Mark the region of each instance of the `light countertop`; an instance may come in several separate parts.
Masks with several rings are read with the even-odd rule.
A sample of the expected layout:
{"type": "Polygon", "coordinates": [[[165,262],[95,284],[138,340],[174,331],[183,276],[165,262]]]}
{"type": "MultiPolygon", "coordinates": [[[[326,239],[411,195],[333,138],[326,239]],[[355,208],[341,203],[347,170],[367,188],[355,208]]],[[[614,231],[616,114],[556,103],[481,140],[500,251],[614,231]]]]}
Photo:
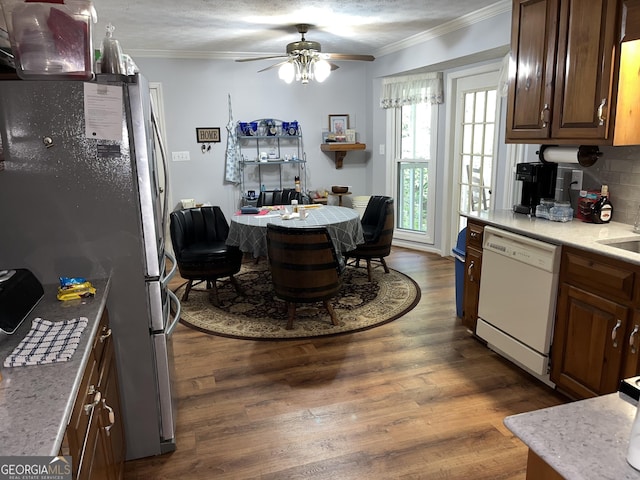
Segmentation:
{"type": "Polygon", "coordinates": [[[602,224],[585,223],[575,218],[569,222],[556,222],[541,218],[531,217],[525,214],[516,213],[510,210],[498,210],[493,212],[467,213],[461,214],[471,219],[477,219],[490,225],[554,244],[572,246],[640,265],[640,254],[607,245],[609,242],[631,240],[640,240],[640,234],[633,233],[633,225],[614,222],[602,224]]]}
{"type": "Polygon", "coordinates": [[[611,394],[511,416],[505,418],[504,424],[533,451],[567,480],[579,479],[584,480],[636,480],[640,479],[640,473],[627,463],[626,458],[630,434],[636,410],[635,400],[622,393],[611,394]]]}
{"type": "Polygon", "coordinates": [[[92,298],[62,302],[56,299],[57,285],[44,285],[44,297],[14,334],[0,340],[0,371],[2,375],[0,382],[0,452],[5,456],[53,456],[58,454],[88,360],[101,316],[105,307],[110,281],[90,279],[97,292],[92,298]],[[70,360],[46,365],[5,368],[1,364],[30,330],[32,320],[38,317],[53,321],[69,320],[80,317],[88,317],[88,324],[82,334],[79,346],[70,360]]]}

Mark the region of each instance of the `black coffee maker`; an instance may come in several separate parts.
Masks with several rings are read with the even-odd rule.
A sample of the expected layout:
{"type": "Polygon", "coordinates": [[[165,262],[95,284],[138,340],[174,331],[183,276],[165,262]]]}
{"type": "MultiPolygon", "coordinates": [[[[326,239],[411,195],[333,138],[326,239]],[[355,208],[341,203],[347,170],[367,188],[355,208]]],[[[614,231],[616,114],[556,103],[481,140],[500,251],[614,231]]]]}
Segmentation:
{"type": "Polygon", "coordinates": [[[514,211],[518,213],[535,214],[536,206],[540,204],[540,200],[546,198],[555,198],[555,188],[557,173],[557,164],[553,163],[538,162],[534,163],[520,163],[516,165],[516,180],[522,181],[522,192],[520,205],[514,205],[514,211]]]}

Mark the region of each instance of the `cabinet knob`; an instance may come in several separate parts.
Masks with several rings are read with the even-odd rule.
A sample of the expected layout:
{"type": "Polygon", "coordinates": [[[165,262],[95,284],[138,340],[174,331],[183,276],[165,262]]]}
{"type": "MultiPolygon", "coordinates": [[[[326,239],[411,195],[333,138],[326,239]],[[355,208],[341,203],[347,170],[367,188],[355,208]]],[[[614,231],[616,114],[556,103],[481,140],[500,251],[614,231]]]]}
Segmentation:
{"type": "Polygon", "coordinates": [[[100,391],[96,391],[92,385],[90,388],[90,393],[94,393],[95,391],[94,399],[92,403],[84,405],[84,410],[86,415],[89,415],[95,406],[97,406],[100,402],[102,397],[100,391]]]}
{"type": "Polygon", "coordinates": [[[640,325],[636,324],[634,328],[629,337],[629,346],[631,347],[631,351],[632,355],[637,353],[637,348],[635,344],[635,337],[637,336],[638,332],[640,329],[640,325]]]}
{"type": "Polygon", "coordinates": [[[616,348],[618,347],[617,336],[617,332],[621,326],[623,322],[619,319],[618,319],[616,324],[612,330],[611,334],[611,338],[613,342],[613,347],[616,348]]]}
{"type": "Polygon", "coordinates": [[[113,426],[114,426],[115,422],[115,414],[112,408],[106,403],[106,399],[103,399],[102,402],[103,404],[103,408],[107,410],[108,412],[109,423],[110,424],[105,427],[104,428],[107,435],[108,436],[110,436],[110,431],[113,426]]]}
{"type": "Polygon", "coordinates": [[[599,126],[603,126],[607,118],[607,115],[605,110],[606,102],[607,98],[603,98],[597,110],[597,114],[599,122],[599,126]]]}
{"type": "Polygon", "coordinates": [[[540,119],[542,123],[542,128],[546,128],[550,119],[550,111],[549,104],[544,104],[543,110],[542,110],[540,115],[540,119]]]}
{"type": "Polygon", "coordinates": [[[103,343],[106,339],[110,337],[112,333],[112,330],[109,328],[106,332],[106,333],[100,336],[100,343],[103,343]]]}

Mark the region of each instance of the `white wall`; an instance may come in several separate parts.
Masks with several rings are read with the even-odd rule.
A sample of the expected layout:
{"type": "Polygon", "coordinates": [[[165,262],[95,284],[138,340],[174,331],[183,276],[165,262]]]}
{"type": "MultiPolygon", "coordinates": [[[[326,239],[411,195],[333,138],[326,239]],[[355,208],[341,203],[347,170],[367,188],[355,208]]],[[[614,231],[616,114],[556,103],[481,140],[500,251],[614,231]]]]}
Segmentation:
{"type": "MultiPolygon", "coordinates": [[[[272,64],[271,60],[243,63],[224,60],[133,58],[150,81],[162,83],[166,114],[168,151],[190,151],[191,162],[170,162],[172,196],[175,204],[181,198],[193,198],[197,201],[220,205],[228,216],[238,207],[239,190],[224,183],[224,163],[228,117],[227,94],[231,93],[234,121],[247,121],[263,117],[285,120],[297,120],[301,123],[307,160],[308,188],[327,187],[333,184],[351,185],[353,194],[383,194],[386,190],[387,175],[386,156],[379,153],[379,144],[386,144],[386,112],[379,107],[381,77],[419,69],[442,71],[447,72],[456,67],[487,60],[487,53],[508,46],[510,39],[510,12],[505,12],[441,36],[379,58],[372,62],[342,62],[325,83],[302,86],[298,84],[286,85],[278,78],[276,69],[260,73],[256,72],[272,64]],[[367,151],[348,153],[342,169],[336,170],[331,156],[320,151],[321,132],[328,124],[327,115],[332,114],[350,114],[351,126],[358,131],[358,140],[367,144],[367,151]],[[215,145],[210,153],[202,154],[195,140],[195,127],[221,127],[222,142],[215,145]]],[[[444,105],[439,116],[441,126],[438,153],[438,186],[449,180],[446,176],[448,159],[444,158],[444,142],[447,134],[444,105]]],[[[434,251],[442,251],[442,229],[438,227],[435,237],[434,251]]],[[[439,188],[437,195],[438,206],[447,203],[446,188],[439,188]]],[[[437,226],[443,225],[443,210],[439,210],[436,219],[437,226]]]]}
{"type": "Polygon", "coordinates": [[[369,160],[369,151],[349,152],[341,170],[336,170],[333,158],[320,150],[322,128],[328,128],[328,114],[349,114],[351,127],[357,130],[359,142],[369,143],[367,123],[367,67],[364,63],[352,62],[346,67],[337,69],[324,84],[311,83],[305,86],[298,84],[287,85],[278,78],[276,69],[260,73],[256,71],[271,65],[271,61],[240,63],[228,60],[213,60],[134,58],[140,69],[149,81],[162,83],[167,127],[167,151],[189,151],[191,160],[187,162],[174,162],[169,158],[172,197],[176,205],[180,198],[195,198],[197,202],[220,205],[228,217],[238,208],[239,189],[224,182],[224,169],[227,134],[226,127],[229,120],[228,93],[231,97],[234,121],[248,121],[260,118],[274,118],[284,120],[298,120],[302,128],[304,147],[307,159],[307,188],[328,187],[333,184],[350,185],[354,194],[370,192],[367,177],[363,173],[369,160]],[[196,140],[195,127],[219,127],[221,131],[221,143],[213,144],[211,151],[203,154],[196,140]]]}

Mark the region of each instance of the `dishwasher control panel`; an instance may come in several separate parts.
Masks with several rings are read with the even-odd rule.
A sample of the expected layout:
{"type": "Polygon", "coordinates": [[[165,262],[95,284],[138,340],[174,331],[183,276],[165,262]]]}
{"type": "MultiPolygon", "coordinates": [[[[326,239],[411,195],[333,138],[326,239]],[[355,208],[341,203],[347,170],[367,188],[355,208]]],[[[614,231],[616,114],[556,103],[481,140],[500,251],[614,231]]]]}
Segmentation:
{"type": "Polygon", "coordinates": [[[560,246],[547,243],[534,239],[510,232],[487,226],[484,231],[484,237],[483,250],[492,251],[499,254],[546,271],[554,273],[558,272],[560,255],[560,246]]]}

